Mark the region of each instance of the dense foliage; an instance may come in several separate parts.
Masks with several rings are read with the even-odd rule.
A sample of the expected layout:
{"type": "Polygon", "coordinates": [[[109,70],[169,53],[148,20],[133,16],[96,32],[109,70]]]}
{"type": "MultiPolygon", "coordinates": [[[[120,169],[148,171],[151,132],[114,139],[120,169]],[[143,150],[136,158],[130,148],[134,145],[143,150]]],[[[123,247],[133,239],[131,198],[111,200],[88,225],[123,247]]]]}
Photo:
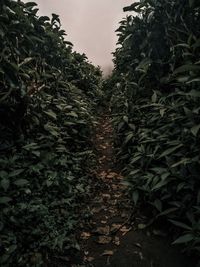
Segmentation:
{"type": "Polygon", "coordinates": [[[37,16],[37,4],[32,2],[28,3],[18,2],[11,0],[1,0],[0,5],[0,105],[0,241],[0,266],[39,266],[43,261],[47,261],[50,253],[56,253],[63,252],[70,248],[78,248],[73,235],[73,230],[77,223],[77,212],[80,214],[79,205],[89,192],[88,163],[93,158],[93,154],[90,139],[93,117],[92,113],[100,95],[101,71],[90,64],[85,56],[72,51],[72,44],[65,40],[65,32],[61,29],[60,20],[57,15],[52,14],[52,18],[37,16]]]}
{"type": "Polygon", "coordinates": [[[117,138],[118,154],[120,161],[124,163],[124,170],[128,178],[128,184],[135,204],[139,204],[150,210],[153,217],[172,227],[176,236],[175,243],[185,244],[188,250],[199,251],[200,245],[200,116],[200,2],[196,0],[143,0],[123,9],[125,11],[134,11],[134,15],[129,15],[121,21],[119,29],[117,30],[119,38],[118,47],[114,54],[115,69],[112,76],[107,82],[108,94],[111,98],[111,105],[117,138]]]}

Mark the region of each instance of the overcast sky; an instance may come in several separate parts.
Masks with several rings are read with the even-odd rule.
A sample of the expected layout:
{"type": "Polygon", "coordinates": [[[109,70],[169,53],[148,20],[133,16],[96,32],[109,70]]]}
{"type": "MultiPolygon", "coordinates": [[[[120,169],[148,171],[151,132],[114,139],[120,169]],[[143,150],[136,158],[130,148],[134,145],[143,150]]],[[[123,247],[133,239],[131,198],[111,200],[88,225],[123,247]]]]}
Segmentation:
{"type": "Polygon", "coordinates": [[[38,3],[40,11],[40,15],[49,15],[53,13],[60,15],[63,29],[68,33],[67,39],[74,44],[74,50],[81,53],[85,53],[90,61],[96,65],[100,65],[106,72],[112,65],[112,57],[111,52],[115,51],[115,47],[117,40],[115,30],[117,29],[119,21],[127,15],[123,11],[123,7],[128,5],[134,2],[134,0],[37,0],[34,2],[38,3]]]}

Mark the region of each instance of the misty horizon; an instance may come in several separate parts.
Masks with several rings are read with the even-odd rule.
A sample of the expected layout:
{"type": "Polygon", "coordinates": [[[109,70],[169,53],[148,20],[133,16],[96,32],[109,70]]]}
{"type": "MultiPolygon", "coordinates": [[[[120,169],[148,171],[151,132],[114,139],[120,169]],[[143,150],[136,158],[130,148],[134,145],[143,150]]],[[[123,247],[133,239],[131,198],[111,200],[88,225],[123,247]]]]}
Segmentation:
{"type": "Polygon", "coordinates": [[[39,8],[39,14],[42,15],[51,16],[52,13],[56,13],[60,16],[62,27],[66,32],[66,39],[73,43],[73,50],[86,55],[89,61],[93,64],[101,67],[105,75],[111,72],[113,68],[112,54],[115,50],[117,41],[116,29],[117,29],[122,18],[127,15],[123,11],[123,7],[135,2],[128,0],[127,1],[121,0],[104,0],[100,1],[88,0],[65,0],[65,2],[62,0],[55,1],[51,0],[46,1],[42,0],[37,0],[36,2],[39,8]]]}

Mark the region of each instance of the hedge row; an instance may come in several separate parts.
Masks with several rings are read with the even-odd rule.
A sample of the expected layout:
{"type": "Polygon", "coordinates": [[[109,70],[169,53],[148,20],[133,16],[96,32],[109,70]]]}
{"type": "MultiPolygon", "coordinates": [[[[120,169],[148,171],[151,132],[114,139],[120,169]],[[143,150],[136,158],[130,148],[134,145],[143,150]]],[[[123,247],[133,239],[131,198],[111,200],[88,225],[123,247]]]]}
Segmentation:
{"type": "Polygon", "coordinates": [[[61,29],[60,18],[53,13],[51,18],[37,15],[38,9],[34,2],[25,3],[21,1],[1,0],[0,5],[0,136],[0,266],[42,266],[43,262],[48,262],[52,255],[58,255],[72,248],[78,249],[78,245],[74,237],[74,233],[80,214],[80,205],[88,195],[90,182],[88,172],[89,162],[93,161],[93,153],[90,138],[94,116],[94,110],[100,95],[101,70],[88,63],[86,56],[72,51],[72,44],[66,41],[65,32],[61,29]]]}
{"type": "Polygon", "coordinates": [[[135,11],[120,22],[120,26],[117,31],[119,36],[118,47],[114,54],[115,71],[107,82],[107,94],[110,98],[116,135],[116,144],[118,148],[118,159],[123,163],[134,205],[140,205],[151,211],[152,216],[157,220],[168,225],[175,233],[175,244],[184,244],[188,250],[199,252],[200,248],[200,122],[200,6],[199,0],[142,0],[124,8],[124,11],[135,11]]]}

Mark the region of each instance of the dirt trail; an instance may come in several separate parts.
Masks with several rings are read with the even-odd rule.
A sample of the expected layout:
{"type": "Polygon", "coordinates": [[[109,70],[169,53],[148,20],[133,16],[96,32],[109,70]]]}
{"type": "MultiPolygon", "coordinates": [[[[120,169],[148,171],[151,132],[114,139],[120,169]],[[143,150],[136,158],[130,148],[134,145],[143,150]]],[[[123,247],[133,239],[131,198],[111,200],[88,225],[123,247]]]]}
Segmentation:
{"type": "Polygon", "coordinates": [[[85,226],[84,224],[84,230],[80,233],[81,255],[81,263],[72,265],[74,267],[103,267],[107,266],[114,267],[186,267],[191,266],[191,262],[187,259],[178,251],[170,246],[170,242],[166,236],[155,236],[149,231],[139,231],[137,225],[143,222],[144,218],[133,211],[133,207],[127,194],[126,186],[122,184],[124,179],[117,167],[114,156],[113,141],[113,131],[111,125],[111,119],[106,115],[102,115],[96,128],[96,133],[94,142],[97,152],[99,165],[95,174],[99,182],[96,188],[96,194],[89,205],[92,214],[91,218],[85,226]]]}

